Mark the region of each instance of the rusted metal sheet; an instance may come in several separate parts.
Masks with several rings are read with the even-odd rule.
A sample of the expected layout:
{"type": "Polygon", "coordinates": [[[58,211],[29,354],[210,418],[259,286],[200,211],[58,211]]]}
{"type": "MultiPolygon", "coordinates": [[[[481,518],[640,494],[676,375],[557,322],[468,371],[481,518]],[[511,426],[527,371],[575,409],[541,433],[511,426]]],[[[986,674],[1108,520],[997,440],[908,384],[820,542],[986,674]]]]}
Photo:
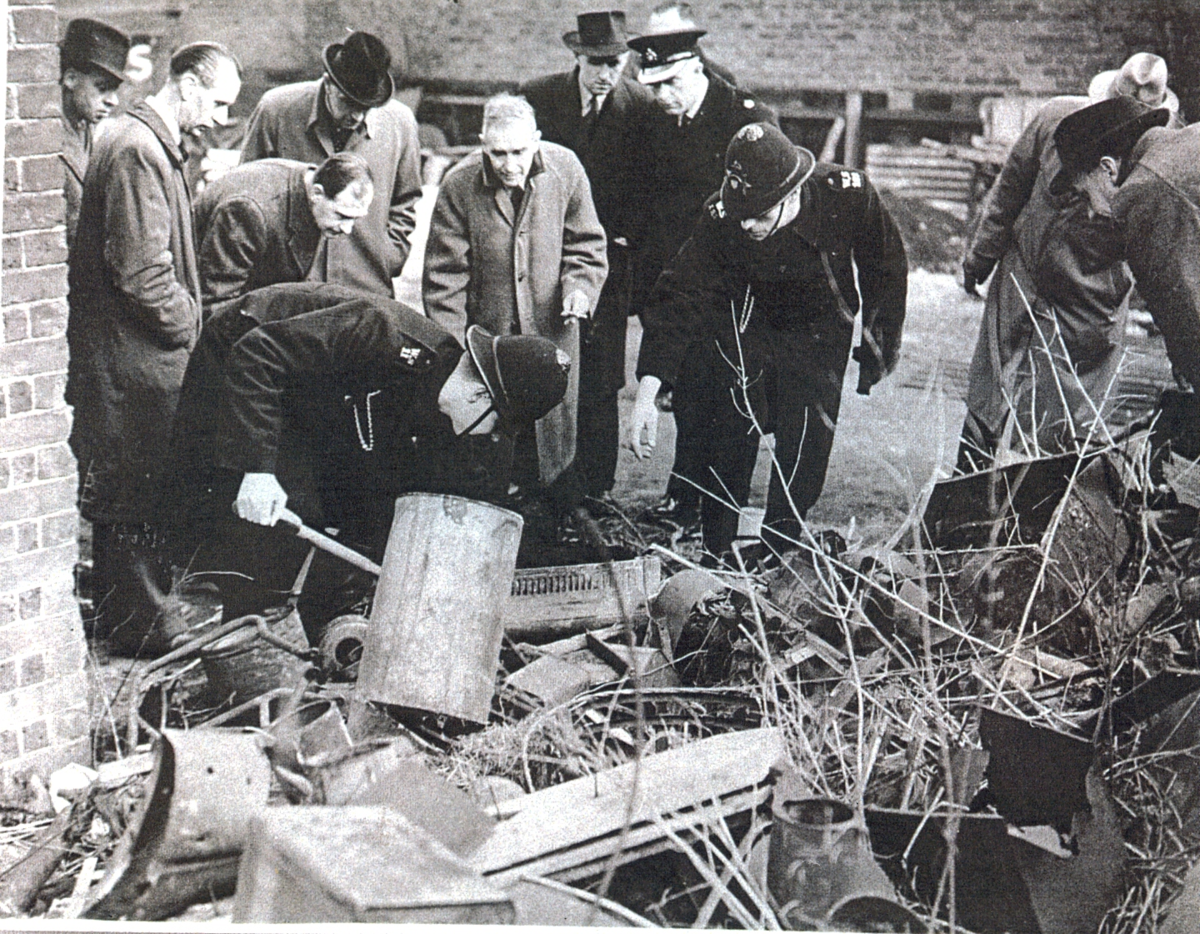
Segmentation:
{"type": "Polygon", "coordinates": [[[108,871],[84,917],[95,919],[158,920],[175,914],[196,901],[221,897],[233,893],[239,860],[251,818],[267,807],[272,773],[259,734],[237,730],[203,729],[188,731],[164,730],[156,749],[157,761],[149,780],[149,792],[140,815],[132,821],[109,863],[108,871]]]}
{"type": "Polygon", "coordinates": [[[264,811],[251,822],[250,838],[239,874],[233,913],[234,923],[406,922],[421,923],[511,923],[516,913],[508,895],[486,882],[480,874],[396,810],[384,807],[293,807],[264,811]]]}

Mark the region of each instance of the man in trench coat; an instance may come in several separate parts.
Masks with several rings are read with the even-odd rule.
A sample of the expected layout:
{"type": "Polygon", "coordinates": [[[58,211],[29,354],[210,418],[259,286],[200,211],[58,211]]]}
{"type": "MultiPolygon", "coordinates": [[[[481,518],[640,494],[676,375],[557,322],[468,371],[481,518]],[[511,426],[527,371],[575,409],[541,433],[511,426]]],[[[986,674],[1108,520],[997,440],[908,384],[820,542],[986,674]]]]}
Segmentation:
{"type": "MultiPolygon", "coordinates": [[[[584,167],[569,149],[550,143],[541,143],[532,107],[522,98],[499,94],[485,105],[481,150],[467,157],[445,175],[433,214],[425,259],[423,298],[427,315],[461,341],[468,326],[476,323],[497,334],[531,334],[549,338],[575,362],[579,360],[579,318],[585,318],[595,306],[607,272],[605,235],[597,217],[584,167]]],[[[546,487],[555,482],[575,458],[578,367],[574,366],[565,400],[536,424],[537,480],[546,487]]]]}
{"type": "Polygon", "coordinates": [[[377,190],[369,211],[347,238],[326,242],[316,258],[318,279],[394,297],[393,279],[399,275],[410,250],[410,240],[415,224],[415,208],[421,194],[420,153],[415,116],[405,104],[392,99],[391,55],[377,36],[355,31],[342,43],[333,43],[324,50],[325,75],[319,80],[280,86],[264,94],[250,118],[241,155],[242,163],[275,157],[317,164],[338,151],[352,151],[368,163],[377,190]]]}
{"type": "Polygon", "coordinates": [[[357,221],[367,213],[373,197],[373,186],[367,162],[352,152],[334,154],[318,166],[282,159],[267,159],[241,165],[206,187],[194,210],[203,301],[208,315],[214,314],[228,302],[248,292],[277,283],[303,281],[313,273],[314,261],[323,239],[349,235],[357,221]]]}
{"type": "Polygon", "coordinates": [[[154,618],[143,580],[150,571],[148,555],[154,539],[154,503],[184,372],[201,326],[201,305],[190,196],[183,172],[182,135],[222,120],[241,88],[238,62],[222,45],[202,42],[184,46],[171,57],[169,78],[161,91],[100,128],[97,134],[82,193],[79,228],[69,255],[68,375],[65,400],[75,408],[70,444],[80,466],[80,513],[93,524],[97,604],[116,648],[136,650],[154,618]]]}
{"type": "Polygon", "coordinates": [[[543,140],[566,146],[578,156],[588,175],[597,215],[607,235],[608,275],[589,326],[583,325],[580,370],[579,427],[576,462],[587,494],[598,498],[613,487],[619,450],[618,394],[625,382],[625,345],[634,259],[646,217],[650,165],[642,150],[658,111],[652,95],[635,80],[622,75],[631,53],[626,44],[625,14],[616,10],[579,14],[578,28],[562,37],[577,59],[573,70],[538,78],[522,86],[519,93],[533,105],[543,140]]]}

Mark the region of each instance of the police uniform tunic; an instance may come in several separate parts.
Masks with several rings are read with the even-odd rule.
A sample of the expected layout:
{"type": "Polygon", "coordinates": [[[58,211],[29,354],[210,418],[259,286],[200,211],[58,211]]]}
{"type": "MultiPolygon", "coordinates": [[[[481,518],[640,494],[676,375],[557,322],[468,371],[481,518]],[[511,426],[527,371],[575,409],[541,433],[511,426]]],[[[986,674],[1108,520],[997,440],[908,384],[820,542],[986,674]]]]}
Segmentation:
{"type": "MultiPolygon", "coordinates": [[[[862,172],[820,163],[802,189],[802,207],[796,219],[759,243],[749,239],[713,195],[691,238],[663,272],[647,311],[638,371],[672,386],[681,374],[694,334],[704,334],[715,348],[717,361],[701,391],[709,456],[700,473],[708,490],[742,504],[747,501],[760,432],[776,434],[776,455],[787,478],[791,498],[802,517],[821,492],[840,404],[841,389],[860,301],[864,319],[864,340],[858,351],[861,392],[896,364],[905,312],[907,265],[904,247],[895,224],[862,172]],[[754,432],[747,412],[752,412],[760,430],[754,432]],[[739,382],[738,365],[747,379],[739,382]]],[[[701,509],[706,546],[717,555],[727,549],[736,531],[737,514],[706,496],[701,509]]],[[[773,471],[765,525],[793,539],[800,531],[777,470],[773,471]]]]}

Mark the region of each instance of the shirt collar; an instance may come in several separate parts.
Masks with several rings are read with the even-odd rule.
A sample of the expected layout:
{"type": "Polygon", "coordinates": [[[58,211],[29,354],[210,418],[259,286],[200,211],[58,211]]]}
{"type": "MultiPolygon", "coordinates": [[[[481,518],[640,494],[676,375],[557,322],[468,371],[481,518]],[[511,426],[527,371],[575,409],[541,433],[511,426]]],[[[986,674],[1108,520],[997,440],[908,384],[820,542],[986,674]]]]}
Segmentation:
{"type": "Polygon", "coordinates": [[[182,142],[181,130],[176,115],[155,96],[145,97],[145,102],[159,117],[163,122],[176,146],[181,146],[182,142]]]}
{"type": "Polygon", "coordinates": [[[679,119],[680,124],[693,121],[702,108],[713,85],[707,74],[704,75],[708,82],[704,94],[700,95],[694,105],[685,112],[679,119]]]}

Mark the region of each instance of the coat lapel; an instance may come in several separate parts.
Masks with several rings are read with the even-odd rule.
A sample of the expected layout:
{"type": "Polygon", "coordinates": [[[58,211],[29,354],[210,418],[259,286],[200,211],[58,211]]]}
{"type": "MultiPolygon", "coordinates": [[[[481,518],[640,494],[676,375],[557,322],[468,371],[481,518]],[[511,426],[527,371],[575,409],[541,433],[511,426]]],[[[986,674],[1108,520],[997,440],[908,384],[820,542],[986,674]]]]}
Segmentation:
{"type": "Polygon", "coordinates": [[[159,140],[174,166],[182,172],[183,167],[186,157],[180,146],[176,144],[164,122],[152,108],[143,102],[138,102],[129,109],[129,115],[139,120],[151,129],[159,140]]]}
{"type": "Polygon", "coordinates": [[[68,170],[81,185],[86,172],[88,158],[88,143],[82,139],[64,118],[62,122],[63,130],[61,157],[68,170]]]}

